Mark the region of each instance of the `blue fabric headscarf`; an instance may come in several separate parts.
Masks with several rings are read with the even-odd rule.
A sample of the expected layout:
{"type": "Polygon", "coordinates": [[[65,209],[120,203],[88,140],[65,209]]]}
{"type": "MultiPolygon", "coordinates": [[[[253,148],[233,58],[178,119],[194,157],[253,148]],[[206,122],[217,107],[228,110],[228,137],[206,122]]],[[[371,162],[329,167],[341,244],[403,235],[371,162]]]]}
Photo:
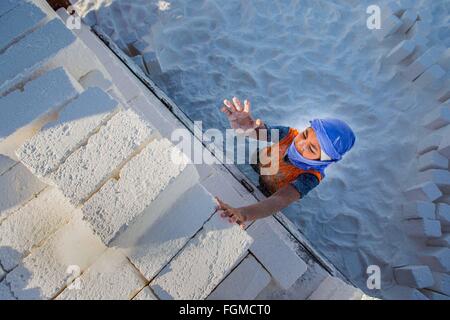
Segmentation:
{"type": "Polygon", "coordinates": [[[324,171],[331,163],[339,161],[345,153],[351,149],[355,142],[355,135],[349,126],[343,121],[335,119],[315,119],[311,121],[311,127],[315,132],[320,144],[320,146],[323,150],[331,159],[330,161],[311,160],[304,157],[299,153],[293,141],[288,149],[287,154],[290,161],[298,168],[306,170],[315,170],[320,172],[324,178],[324,171]]]}

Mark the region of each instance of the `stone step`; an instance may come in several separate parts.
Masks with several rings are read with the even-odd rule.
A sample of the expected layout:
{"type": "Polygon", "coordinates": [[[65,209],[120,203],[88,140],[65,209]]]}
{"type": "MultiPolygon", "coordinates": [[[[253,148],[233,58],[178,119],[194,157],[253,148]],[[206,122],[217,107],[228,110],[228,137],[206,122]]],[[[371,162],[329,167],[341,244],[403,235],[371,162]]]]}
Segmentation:
{"type": "Polygon", "coordinates": [[[130,300],[147,284],[143,278],[131,264],[118,250],[112,248],[107,250],[77,279],[58,296],[56,300],[130,300]]]}
{"type": "Polygon", "coordinates": [[[434,282],[431,270],[428,266],[409,265],[407,266],[394,268],[394,273],[395,279],[398,284],[407,286],[413,288],[425,288],[431,286],[434,282]]]}
{"type": "Polygon", "coordinates": [[[398,300],[429,300],[427,296],[425,296],[422,292],[417,289],[403,286],[394,286],[384,291],[384,295],[385,295],[387,299],[398,300]]]}
{"type": "Polygon", "coordinates": [[[271,276],[252,255],[248,255],[219,285],[209,296],[207,300],[254,300],[258,295],[271,281],[271,276]]]}
{"type": "Polygon", "coordinates": [[[46,21],[46,15],[44,11],[33,3],[27,2],[22,5],[17,6],[6,14],[0,17],[0,25],[3,27],[0,31],[0,52],[4,51],[8,47],[28,33],[33,31],[46,21]]]}
{"type": "Polygon", "coordinates": [[[426,238],[438,238],[442,236],[441,229],[441,225],[438,220],[428,219],[414,219],[412,220],[407,220],[403,222],[405,231],[409,235],[413,237],[426,238]]]}
{"type": "MultiPolygon", "coordinates": [[[[0,65],[0,95],[2,95],[7,91],[30,78],[36,72],[52,60],[56,55],[62,51],[67,50],[68,47],[76,42],[76,38],[72,32],[68,30],[60,20],[56,18],[40,28],[25,37],[5,51],[0,57],[4,63],[0,65]]],[[[70,63],[77,63],[75,61],[70,63]]]]}
{"type": "Polygon", "coordinates": [[[433,150],[437,150],[442,140],[445,135],[450,134],[450,128],[449,126],[449,131],[445,132],[445,128],[444,130],[441,129],[437,131],[434,131],[428,135],[418,143],[417,152],[418,155],[421,155],[433,150]]]}
{"type": "Polygon", "coordinates": [[[429,239],[427,242],[427,246],[446,247],[450,248],[450,233],[443,233],[442,237],[435,239],[429,239]]]}
{"type": "Polygon", "coordinates": [[[0,176],[2,175],[9,170],[15,165],[17,164],[17,162],[9,157],[4,155],[0,154],[0,176]]]}
{"type": "Polygon", "coordinates": [[[90,137],[86,145],[78,149],[67,158],[65,162],[58,167],[57,170],[50,174],[48,178],[54,185],[61,189],[64,195],[70,199],[71,203],[77,206],[83,203],[93,194],[109,179],[117,174],[117,171],[147,143],[153,138],[153,130],[148,123],[132,110],[121,111],[112,117],[97,133],[90,137]]]}
{"type": "Polygon", "coordinates": [[[47,186],[37,179],[26,167],[21,164],[17,164],[10,170],[0,176],[0,223],[30,200],[47,186]]]}
{"type": "Polygon", "coordinates": [[[402,217],[405,219],[423,218],[424,219],[435,219],[436,217],[435,210],[436,212],[436,207],[434,203],[430,202],[418,201],[413,201],[415,202],[410,202],[402,205],[402,217]]]}
{"type": "Polygon", "coordinates": [[[436,209],[436,216],[439,221],[440,221],[442,226],[445,227],[450,227],[450,205],[445,203],[438,203],[436,209]]]}
{"type": "Polygon", "coordinates": [[[248,233],[254,240],[253,244],[250,249],[251,252],[263,265],[268,271],[279,286],[287,290],[307,271],[307,264],[297,255],[295,246],[298,245],[291,239],[287,237],[286,232],[283,228],[272,216],[255,222],[247,229],[248,233]]]}
{"type": "Polygon", "coordinates": [[[145,213],[133,223],[120,239],[114,243],[117,247],[128,248],[123,250],[135,267],[138,268],[147,280],[152,280],[164,267],[202,227],[205,222],[214,214],[216,205],[214,198],[200,185],[195,185],[186,191],[178,197],[174,197],[175,192],[165,188],[164,193],[177,200],[169,209],[165,209],[165,204],[161,205],[160,199],[155,200],[150,206],[145,209],[145,213]]]}
{"type": "Polygon", "coordinates": [[[413,81],[417,78],[423,73],[430,67],[437,62],[446,49],[442,46],[438,45],[430,48],[423,54],[419,57],[402,72],[402,74],[408,81],[413,81]]]}
{"type": "Polygon", "coordinates": [[[396,46],[385,56],[385,60],[387,63],[394,64],[400,63],[401,61],[405,59],[413,53],[415,48],[416,48],[416,43],[412,40],[404,40],[401,42],[396,46]]]}
{"type": "Polygon", "coordinates": [[[422,288],[421,292],[431,300],[450,300],[450,296],[445,295],[434,291],[433,290],[423,289],[422,288]]]}
{"type": "Polygon", "coordinates": [[[450,296],[450,275],[448,274],[437,272],[433,272],[434,283],[433,285],[428,287],[428,288],[443,294],[450,296]]]}
{"type": "Polygon", "coordinates": [[[424,118],[423,124],[426,128],[435,130],[443,127],[449,124],[450,122],[450,102],[445,103],[439,106],[424,118]]]}
{"type": "Polygon", "coordinates": [[[216,213],[204,226],[202,230],[192,239],[188,243],[184,249],[170,262],[150,284],[150,286],[157,296],[162,299],[195,299],[193,300],[205,299],[212,291],[225,277],[240,260],[246,255],[253,240],[248,234],[237,225],[233,225],[216,213]]]}
{"type": "Polygon", "coordinates": [[[439,272],[450,272],[450,248],[429,248],[421,251],[420,254],[420,259],[426,264],[434,271],[439,272]]]}
{"type": "Polygon", "coordinates": [[[30,201],[10,216],[0,224],[0,263],[5,270],[10,271],[19,264],[23,257],[27,255],[31,250],[38,245],[52,234],[64,224],[70,220],[71,214],[74,209],[68,202],[66,198],[57,189],[51,188],[47,188],[35,198],[30,201]]]}
{"type": "Polygon", "coordinates": [[[37,299],[41,300],[53,298],[61,292],[66,286],[71,284],[71,280],[77,277],[91,265],[106,249],[99,239],[94,235],[90,229],[81,219],[81,215],[78,211],[74,217],[68,224],[61,228],[54,234],[41,246],[35,249],[13,270],[6,276],[6,280],[12,291],[18,299],[33,300],[37,299]]]}
{"type": "Polygon", "coordinates": [[[419,173],[418,181],[422,183],[428,181],[437,185],[440,190],[444,193],[450,193],[450,172],[447,170],[432,169],[419,173]]]}
{"type": "Polygon", "coordinates": [[[332,276],[327,276],[322,282],[319,286],[308,298],[308,300],[361,300],[365,294],[360,290],[347,284],[340,279],[332,276]]]}
{"type": "Polygon", "coordinates": [[[431,169],[440,169],[447,170],[448,168],[448,159],[436,151],[434,150],[420,156],[418,159],[418,169],[419,171],[423,171],[431,169]]]}
{"type": "Polygon", "coordinates": [[[407,199],[411,201],[424,201],[428,202],[433,201],[441,197],[442,193],[437,186],[437,185],[431,182],[426,182],[414,186],[404,191],[404,194],[407,199]]]}
{"type": "Polygon", "coordinates": [[[57,169],[74,151],[87,142],[90,137],[102,126],[106,124],[111,118],[120,108],[119,104],[99,88],[89,88],[74,100],[69,103],[60,113],[57,121],[49,123],[38,133],[30,139],[25,142],[16,152],[18,158],[23,163],[38,177],[45,177],[57,169]]]}
{"type": "Polygon", "coordinates": [[[7,154],[8,156],[15,157],[14,150],[23,143],[26,139],[31,137],[44,125],[51,119],[55,117],[57,112],[68,102],[77,96],[82,89],[80,85],[62,68],[58,68],[49,72],[34,80],[26,84],[23,91],[15,91],[8,95],[0,99],[0,108],[1,112],[0,123],[0,153],[7,154]]]}
{"type": "Polygon", "coordinates": [[[169,195],[160,200],[161,206],[158,211],[166,207],[198,180],[198,175],[192,165],[188,165],[188,158],[183,154],[166,139],[152,141],[136,156],[129,161],[120,171],[117,179],[111,179],[106,182],[99,191],[87,201],[82,209],[84,218],[91,226],[94,231],[106,245],[112,242],[118,235],[126,230],[128,226],[167,188],[171,187],[173,194],[169,195]]]}
{"type": "Polygon", "coordinates": [[[375,37],[379,40],[377,41],[382,41],[397,32],[401,27],[403,23],[397,16],[393,15],[388,15],[384,17],[383,17],[380,29],[375,29],[374,31],[375,37]]]}
{"type": "MultiPolygon", "coordinates": [[[[450,159],[450,132],[449,134],[444,136],[440,142],[438,148],[438,152],[444,156],[448,159],[450,159]]],[[[450,130],[450,127],[449,128],[450,130]]]]}

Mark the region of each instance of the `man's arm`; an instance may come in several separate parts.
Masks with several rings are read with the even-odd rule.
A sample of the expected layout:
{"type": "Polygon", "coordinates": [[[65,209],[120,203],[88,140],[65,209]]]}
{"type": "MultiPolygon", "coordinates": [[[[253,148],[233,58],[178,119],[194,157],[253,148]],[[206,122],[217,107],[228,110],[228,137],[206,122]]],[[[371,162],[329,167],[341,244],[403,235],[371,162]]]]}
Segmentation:
{"type": "Polygon", "coordinates": [[[237,223],[242,226],[244,226],[246,222],[264,218],[274,214],[290,205],[293,202],[298,200],[301,196],[295,187],[290,184],[288,184],[266,199],[248,206],[238,208],[234,208],[222,202],[220,199],[216,198],[219,204],[217,208],[221,213],[221,217],[227,217],[231,223],[237,223]]]}

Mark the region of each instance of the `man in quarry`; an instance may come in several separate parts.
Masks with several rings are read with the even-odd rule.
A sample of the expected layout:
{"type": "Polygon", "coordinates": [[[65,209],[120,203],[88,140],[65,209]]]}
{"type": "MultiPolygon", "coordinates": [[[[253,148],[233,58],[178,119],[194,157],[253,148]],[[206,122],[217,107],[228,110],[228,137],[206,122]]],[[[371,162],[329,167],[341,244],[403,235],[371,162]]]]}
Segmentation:
{"type": "Polygon", "coordinates": [[[258,152],[256,165],[251,165],[259,175],[259,189],[268,197],[255,204],[238,208],[234,208],[217,198],[219,211],[222,217],[228,218],[231,223],[236,223],[244,228],[246,222],[267,217],[287,207],[292,203],[304,197],[325,178],[325,169],[330,165],[342,159],[343,155],[351,149],[355,142],[355,136],[351,128],[343,121],[336,119],[315,119],[310,122],[311,126],[302,131],[284,126],[270,126],[263,123],[260,119],[254,120],[250,112],[250,102],[246,99],[243,105],[238,98],[233,98],[232,101],[225,100],[221,110],[227,116],[231,126],[238,134],[245,135],[253,139],[271,142],[272,144],[258,152]],[[275,129],[278,134],[278,139],[270,135],[275,129]]]}

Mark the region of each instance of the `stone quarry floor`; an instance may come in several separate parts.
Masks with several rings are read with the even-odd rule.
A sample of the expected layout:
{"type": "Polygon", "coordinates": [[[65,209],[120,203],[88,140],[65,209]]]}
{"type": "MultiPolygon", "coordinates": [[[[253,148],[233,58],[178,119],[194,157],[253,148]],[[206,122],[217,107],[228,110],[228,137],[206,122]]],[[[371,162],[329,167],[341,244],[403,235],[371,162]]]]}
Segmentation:
{"type": "Polygon", "coordinates": [[[172,131],[185,126],[128,68],[87,26],[71,31],[65,25],[66,11],[58,11],[62,19],[42,0],[3,0],[0,5],[0,31],[0,205],[0,299],[283,299],[366,299],[361,291],[345,283],[331,265],[318,255],[281,214],[255,222],[243,230],[221,218],[215,213],[215,195],[234,206],[240,206],[256,202],[262,195],[250,192],[236,179],[237,169],[222,165],[195,165],[170,142],[172,131]],[[179,161],[172,162],[174,153],[179,161]]]}

